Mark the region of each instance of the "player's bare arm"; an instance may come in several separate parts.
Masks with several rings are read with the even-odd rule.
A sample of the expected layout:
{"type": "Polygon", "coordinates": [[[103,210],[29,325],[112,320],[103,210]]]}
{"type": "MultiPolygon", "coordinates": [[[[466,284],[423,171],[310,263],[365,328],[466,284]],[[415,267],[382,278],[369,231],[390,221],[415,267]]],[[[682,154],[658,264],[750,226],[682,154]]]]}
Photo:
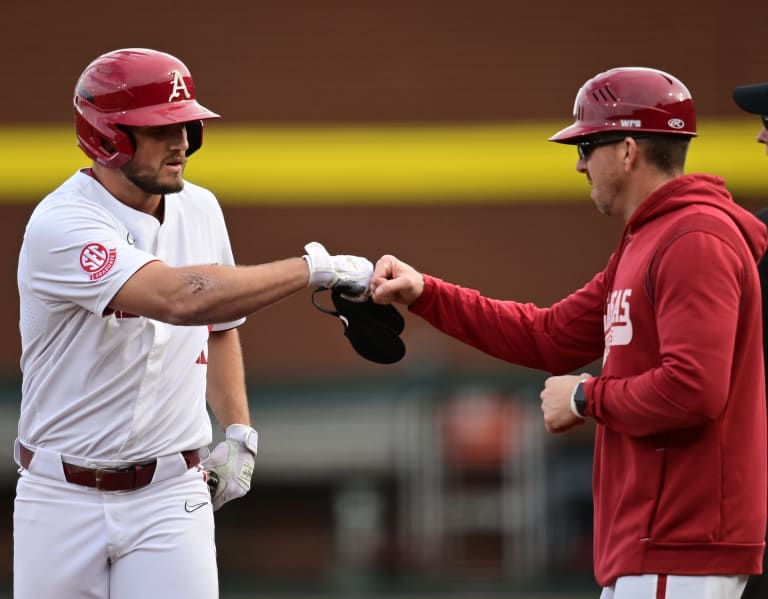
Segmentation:
{"type": "Polygon", "coordinates": [[[161,261],[150,262],[136,272],[117,293],[110,305],[112,309],[143,316],[176,325],[200,325],[231,321],[257,311],[306,287],[309,279],[308,262],[298,257],[259,265],[241,266],[204,265],[185,267],[172,267],[161,261]]]}
{"type": "Polygon", "coordinates": [[[423,275],[411,266],[391,255],[384,255],[376,263],[371,281],[371,289],[373,301],[380,304],[397,303],[409,305],[416,301],[422,294],[424,287],[423,275]]]}
{"type": "Polygon", "coordinates": [[[317,242],[311,242],[305,245],[306,254],[300,258],[290,258],[264,264],[249,266],[202,265],[185,267],[171,267],[159,260],[147,263],[129,278],[110,303],[110,308],[176,325],[205,325],[232,321],[257,311],[308,286],[316,287],[339,288],[353,301],[364,301],[368,297],[373,265],[364,257],[345,255],[330,255],[323,245],[317,242]]]}
{"type": "Polygon", "coordinates": [[[243,424],[250,425],[250,418],[245,381],[245,373],[238,329],[235,328],[223,331],[211,331],[208,342],[208,365],[206,381],[206,399],[216,420],[222,429],[226,429],[230,424],[243,424]]]}
{"type": "Polygon", "coordinates": [[[218,423],[225,432],[225,439],[217,444],[203,464],[206,471],[214,509],[218,509],[230,500],[243,496],[249,491],[258,441],[258,434],[250,425],[250,419],[245,382],[245,373],[238,329],[211,331],[208,343],[208,367],[206,383],[206,400],[218,423]]]}

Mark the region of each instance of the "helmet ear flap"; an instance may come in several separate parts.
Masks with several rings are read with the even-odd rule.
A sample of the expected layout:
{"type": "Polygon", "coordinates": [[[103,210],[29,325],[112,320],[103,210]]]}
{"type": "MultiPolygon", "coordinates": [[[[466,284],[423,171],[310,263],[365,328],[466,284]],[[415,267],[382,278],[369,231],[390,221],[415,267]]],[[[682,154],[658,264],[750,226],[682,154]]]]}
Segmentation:
{"type": "Polygon", "coordinates": [[[135,152],[135,142],[130,134],[118,125],[109,127],[108,131],[102,131],[95,125],[88,122],[80,113],[76,111],[75,118],[75,126],[78,145],[89,158],[109,168],[120,168],[132,158],[135,152]]]}
{"type": "Polygon", "coordinates": [[[203,120],[197,120],[195,121],[190,121],[185,124],[187,134],[188,148],[186,152],[186,156],[189,156],[199,149],[202,145],[203,133],[203,120]]]}

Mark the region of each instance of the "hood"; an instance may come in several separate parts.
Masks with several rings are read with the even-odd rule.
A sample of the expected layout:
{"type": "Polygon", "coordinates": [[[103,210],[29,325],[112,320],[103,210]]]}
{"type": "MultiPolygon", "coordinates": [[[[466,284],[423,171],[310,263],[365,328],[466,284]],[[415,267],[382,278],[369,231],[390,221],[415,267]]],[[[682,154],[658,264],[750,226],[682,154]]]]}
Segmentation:
{"type": "Polygon", "coordinates": [[[647,223],[662,216],[694,205],[714,207],[726,214],[735,224],[744,238],[756,262],[762,258],[768,246],[768,231],[765,224],[752,213],[735,203],[722,178],[705,174],[682,175],[659,188],[640,205],[627,224],[626,231],[635,231],[647,223]]]}

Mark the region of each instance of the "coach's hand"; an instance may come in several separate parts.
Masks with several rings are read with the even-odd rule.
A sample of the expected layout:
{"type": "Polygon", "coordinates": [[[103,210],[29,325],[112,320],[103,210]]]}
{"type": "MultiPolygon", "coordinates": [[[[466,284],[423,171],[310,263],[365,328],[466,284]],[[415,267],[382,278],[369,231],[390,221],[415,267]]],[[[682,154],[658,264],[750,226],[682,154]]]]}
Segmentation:
{"type": "Polygon", "coordinates": [[[218,510],[222,505],[231,500],[245,495],[250,489],[255,457],[257,452],[258,434],[255,430],[248,426],[240,424],[234,424],[227,427],[225,441],[220,442],[213,450],[210,455],[202,464],[207,473],[209,488],[211,492],[213,511],[218,510]]]}
{"type": "Polygon", "coordinates": [[[366,258],[352,255],[330,255],[323,245],[317,242],[309,242],[304,248],[307,254],[302,257],[307,261],[310,272],[308,286],[338,289],[343,297],[351,301],[361,302],[366,301],[370,294],[369,288],[373,269],[372,263],[366,258]]]}
{"type": "Polygon", "coordinates": [[[372,298],[375,303],[386,304],[394,302],[409,305],[415,302],[421,295],[424,289],[424,279],[423,274],[404,262],[391,255],[384,255],[377,261],[372,278],[371,286],[373,291],[372,298]]]}
{"type": "Polygon", "coordinates": [[[575,414],[571,408],[571,396],[575,386],[580,381],[588,379],[592,376],[583,372],[581,375],[571,375],[553,376],[546,379],[544,389],[540,392],[541,406],[544,417],[544,424],[549,433],[562,433],[585,422],[584,418],[575,414]]]}

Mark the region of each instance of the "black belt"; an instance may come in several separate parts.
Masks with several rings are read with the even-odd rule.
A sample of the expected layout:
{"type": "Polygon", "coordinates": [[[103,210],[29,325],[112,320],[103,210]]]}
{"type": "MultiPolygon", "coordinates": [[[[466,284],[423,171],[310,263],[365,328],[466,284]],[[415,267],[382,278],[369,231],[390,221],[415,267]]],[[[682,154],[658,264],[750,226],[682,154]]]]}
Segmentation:
{"type": "MultiPolygon", "coordinates": [[[[63,469],[66,480],[71,483],[94,488],[104,491],[121,491],[134,490],[144,487],[150,483],[155,472],[157,462],[154,460],[147,463],[134,465],[123,468],[87,468],[68,463],[62,462],[63,469]]],[[[189,469],[196,466],[200,463],[199,449],[180,452],[189,469]]],[[[35,452],[20,443],[20,461],[23,468],[28,469],[35,452]]]]}

